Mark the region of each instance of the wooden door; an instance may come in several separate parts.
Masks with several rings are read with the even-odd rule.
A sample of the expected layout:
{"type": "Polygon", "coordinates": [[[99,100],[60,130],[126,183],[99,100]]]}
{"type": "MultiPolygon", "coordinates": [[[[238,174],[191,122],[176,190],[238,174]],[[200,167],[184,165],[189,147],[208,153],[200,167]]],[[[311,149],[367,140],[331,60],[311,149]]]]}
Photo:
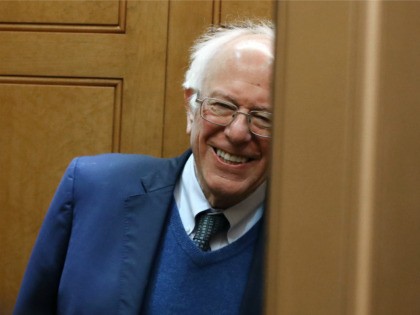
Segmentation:
{"type": "Polygon", "coordinates": [[[420,74],[420,44],[418,37],[420,30],[420,1],[283,1],[279,7],[275,94],[275,124],[270,204],[268,216],[269,234],[267,281],[267,314],[296,315],[369,315],[420,314],[420,95],[418,86],[420,74]]]}
{"type": "Polygon", "coordinates": [[[243,17],[271,17],[271,1],[189,1],[63,0],[1,0],[0,5],[0,256],[0,314],[10,314],[35,239],[55,189],[67,165],[73,157],[108,152],[142,153],[158,156],[173,156],[182,152],[188,147],[188,139],[185,134],[185,113],[181,86],[188,59],[188,49],[198,34],[211,24],[234,20],[243,17]]]}

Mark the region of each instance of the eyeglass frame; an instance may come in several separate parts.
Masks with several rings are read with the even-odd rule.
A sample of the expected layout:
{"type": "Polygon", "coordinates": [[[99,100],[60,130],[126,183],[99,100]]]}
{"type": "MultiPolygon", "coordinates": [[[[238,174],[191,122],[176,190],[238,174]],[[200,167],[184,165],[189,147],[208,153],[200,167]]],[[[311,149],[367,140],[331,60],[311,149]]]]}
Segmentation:
{"type": "Polygon", "coordinates": [[[247,118],[247,123],[249,132],[256,136],[263,138],[271,138],[271,134],[266,136],[265,135],[261,135],[251,130],[251,120],[256,117],[251,114],[254,113],[267,113],[271,115],[272,115],[272,113],[267,111],[257,110],[253,110],[248,113],[241,112],[239,107],[233,103],[215,98],[207,97],[201,98],[197,95],[195,102],[199,103],[200,105],[200,114],[201,118],[211,123],[219,126],[226,127],[230,125],[235,119],[238,115],[238,114],[242,114],[246,116],[247,118]],[[205,118],[203,114],[203,103],[207,100],[214,100],[218,102],[219,103],[228,105],[236,108],[236,111],[232,114],[232,119],[229,123],[225,124],[216,123],[205,118]]]}

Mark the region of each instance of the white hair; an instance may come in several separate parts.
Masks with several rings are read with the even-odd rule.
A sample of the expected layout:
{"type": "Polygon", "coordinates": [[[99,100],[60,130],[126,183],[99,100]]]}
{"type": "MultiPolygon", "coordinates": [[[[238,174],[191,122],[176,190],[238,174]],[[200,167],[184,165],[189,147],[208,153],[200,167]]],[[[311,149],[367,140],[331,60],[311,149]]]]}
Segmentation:
{"type": "Polygon", "coordinates": [[[186,73],[183,85],[183,89],[192,89],[194,91],[189,100],[190,111],[194,112],[197,107],[196,101],[197,97],[197,93],[202,87],[208,65],[211,61],[213,56],[219,51],[228,43],[240,37],[248,35],[260,35],[274,42],[274,29],[273,24],[269,21],[260,21],[258,22],[248,21],[215,28],[213,27],[207,30],[195,43],[191,48],[190,65],[186,73]]]}

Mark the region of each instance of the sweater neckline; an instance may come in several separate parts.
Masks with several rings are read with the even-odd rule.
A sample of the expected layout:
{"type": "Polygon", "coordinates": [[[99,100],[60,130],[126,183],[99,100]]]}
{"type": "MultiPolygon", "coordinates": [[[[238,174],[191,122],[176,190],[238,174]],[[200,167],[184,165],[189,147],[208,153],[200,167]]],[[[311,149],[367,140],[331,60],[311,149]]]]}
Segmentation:
{"type": "Polygon", "coordinates": [[[237,240],[230,244],[214,251],[210,251],[206,252],[199,249],[188,235],[183,227],[178,208],[177,208],[175,200],[173,200],[171,213],[170,213],[168,225],[169,233],[172,233],[177,243],[181,248],[190,258],[196,265],[205,265],[214,264],[224,260],[226,260],[233,256],[235,256],[239,253],[252,247],[255,245],[261,226],[261,219],[244,235],[237,240]]]}

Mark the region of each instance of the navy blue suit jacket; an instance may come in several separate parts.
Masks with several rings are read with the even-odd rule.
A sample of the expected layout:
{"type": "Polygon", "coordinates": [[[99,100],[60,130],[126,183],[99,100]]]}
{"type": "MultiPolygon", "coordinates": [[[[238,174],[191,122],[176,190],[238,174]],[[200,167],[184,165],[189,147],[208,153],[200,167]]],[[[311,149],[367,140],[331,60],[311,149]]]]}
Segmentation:
{"type": "MultiPolygon", "coordinates": [[[[176,182],[191,151],[188,151],[181,156],[173,159],[161,159],[140,155],[108,154],[91,157],[76,158],[69,166],[57,190],[43,224],[26,271],[14,312],[15,315],[83,314],[94,315],[112,314],[135,315],[140,314],[150,274],[161,236],[173,198],[173,192],[176,182]]],[[[261,234],[241,309],[241,314],[259,314],[261,310],[262,257],[263,237],[261,234]]]]}

